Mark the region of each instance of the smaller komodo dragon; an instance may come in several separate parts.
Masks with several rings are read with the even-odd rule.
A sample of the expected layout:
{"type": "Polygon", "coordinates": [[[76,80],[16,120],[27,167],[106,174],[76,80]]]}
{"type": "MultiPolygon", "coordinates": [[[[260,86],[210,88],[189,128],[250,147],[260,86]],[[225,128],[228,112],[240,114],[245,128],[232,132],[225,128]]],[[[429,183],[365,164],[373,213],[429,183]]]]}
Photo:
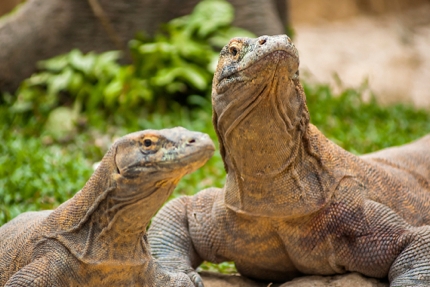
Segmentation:
{"type": "Polygon", "coordinates": [[[161,209],[152,222],[148,237],[153,255],[168,267],[187,273],[198,286],[202,286],[201,277],[193,270],[204,260],[213,262],[234,261],[241,275],[256,279],[282,282],[303,274],[331,275],[354,271],[372,277],[389,279],[391,286],[430,286],[430,135],[411,143],[362,156],[355,156],[331,142],[310,123],[305,94],[299,80],[299,59],[297,50],[286,35],[275,36],[263,36],[255,39],[234,38],[221,51],[212,89],[213,121],[227,173],[225,187],[202,190],[194,196],[175,199],[161,209]]]}
{"type": "Polygon", "coordinates": [[[81,191],[53,211],[27,212],[20,215],[0,228],[0,286],[42,287],[47,286],[173,286],[194,286],[185,274],[167,272],[151,256],[146,238],[146,228],[151,218],[167,199],[181,178],[200,167],[211,157],[214,151],[214,144],[207,135],[178,127],[170,129],[142,131],[130,134],[116,141],[105,155],[97,169],[81,191]]]}

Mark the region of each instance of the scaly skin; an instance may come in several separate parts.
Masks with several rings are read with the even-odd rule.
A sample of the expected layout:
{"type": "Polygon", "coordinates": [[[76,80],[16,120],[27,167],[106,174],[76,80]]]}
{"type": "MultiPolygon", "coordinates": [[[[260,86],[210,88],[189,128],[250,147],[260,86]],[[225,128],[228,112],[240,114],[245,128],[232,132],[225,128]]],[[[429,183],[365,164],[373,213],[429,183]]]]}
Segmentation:
{"type": "Polygon", "coordinates": [[[219,139],[221,152],[227,172],[226,184],[222,189],[212,188],[200,192],[194,196],[176,199],[161,209],[154,219],[148,234],[153,255],[173,270],[179,270],[188,274],[198,287],[204,285],[194,269],[204,260],[216,263],[232,259],[241,274],[254,279],[273,281],[285,281],[302,274],[328,275],[356,271],[370,277],[383,278],[388,276],[391,286],[430,286],[430,159],[430,135],[410,144],[359,157],[351,154],[327,139],[310,122],[305,96],[298,77],[299,60],[297,50],[286,35],[272,37],[264,36],[256,39],[234,38],[222,50],[213,82],[212,98],[214,126],[219,139]]]}
{"type": "Polygon", "coordinates": [[[194,286],[186,275],[166,271],[152,258],[146,238],[146,228],[151,218],[167,199],[180,179],[186,174],[195,170],[204,164],[213,154],[214,145],[207,135],[182,128],[159,130],[148,130],[130,134],[116,141],[104,157],[100,165],[81,191],[53,211],[33,212],[24,213],[0,228],[0,286],[145,286],[149,287],[158,286],[194,286]]]}

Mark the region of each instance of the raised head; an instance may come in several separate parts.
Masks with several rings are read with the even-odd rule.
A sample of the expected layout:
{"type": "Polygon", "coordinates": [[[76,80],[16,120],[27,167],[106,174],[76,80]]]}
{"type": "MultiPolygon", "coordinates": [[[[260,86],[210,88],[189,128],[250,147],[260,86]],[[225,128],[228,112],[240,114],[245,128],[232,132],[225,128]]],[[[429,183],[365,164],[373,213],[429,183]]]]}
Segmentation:
{"type": "Polygon", "coordinates": [[[181,127],[171,128],[172,129],[154,130],[146,130],[130,134],[116,141],[102,161],[100,168],[104,165],[112,167],[110,176],[112,180],[110,191],[104,191],[108,204],[108,209],[103,211],[104,214],[109,213],[114,216],[109,216],[109,226],[115,222],[115,218],[119,219],[119,229],[126,228],[136,232],[143,231],[150,219],[168,198],[179,181],[183,176],[194,171],[200,167],[213,155],[214,145],[208,135],[198,132],[193,132],[181,127]]]}
{"type": "MultiPolygon", "coordinates": [[[[221,51],[217,69],[213,81],[212,97],[214,126],[220,142],[220,148],[227,171],[231,167],[237,172],[247,176],[256,177],[278,173],[284,168],[286,159],[280,162],[278,151],[283,150],[287,151],[292,150],[293,139],[299,136],[295,131],[304,131],[309,119],[305,97],[299,82],[298,76],[299,61],[298,52],[288,36],[284,35],[276,36],[263,36],[254,39],[246,38],[233,38],[221,51]],[[247,156],[250,152],[254,154],[253,158],[247,156]]],[[[288,156],[284,152],[283,157],[288,156]]]]}
{"type": "Polygon", "coordinates": [[[183,176],[194,171],[200,167],[213,155],[214,145],[208,135],[198,132],[193,132],[181,127],[171,129],[155,130],[146,130],[130,134],[117,140],[106,155],[99,168],[113,165],[110,176],[112,181],[110,191],[104,191],[102,196],[107,198],[109,208],[102,213],[110,213],[109,226],[116,222],[115,218],[119,220],[118,228],[131,227],[137,232],[143,230],[150,219],[168,198],[171,194],[179,181],[183,176]],[[123,220],[127,224],[120,224],[123,220]]]}
{"type": "MultiPolygon", "coordinates": [[[[304,160],[307,154],[317,156],[309,140],[309,114],[306,104],[306,98],[299,80],[299,59],[297,50],[287,35],[277,36],[263,36],[254,39],[246,38],[233,38],[221,51],[217,69],[213,81],[212,97],[213,109],[213,122],[220,144],[220,151],[228,174],[226,181],[225,205],[237,212],[255,215],[278,217],[287,217],[301,211],[305,213],[315,210],[314,206],[319,206],[320,197],[315,204],[305,200],[304,190],[297,178],[308,168],[304,160]],[[287,185],[291,192],[284,192],[287,185]]],[[[318,166],[319,159],[317,158],[311,162],[318,166]]]]}

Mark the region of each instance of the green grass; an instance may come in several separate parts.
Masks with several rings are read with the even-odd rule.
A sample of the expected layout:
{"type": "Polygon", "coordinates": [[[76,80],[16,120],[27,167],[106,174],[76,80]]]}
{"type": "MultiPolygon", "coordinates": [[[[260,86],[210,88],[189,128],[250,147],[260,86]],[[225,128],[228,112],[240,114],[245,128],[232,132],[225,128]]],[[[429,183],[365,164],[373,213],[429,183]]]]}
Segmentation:
{"type": "MultiPolygon", "coordinates": [[[[154,113],[146,112],[143,108],[141,114],[135,116],[135,120],[126,122],[122,125],[106,127],[103,132],[88,125],[74,130],[66,136],[57,137],[42,129],[41,134],[32,134],[28,131],[38,122],[29,121],[26,127],[14,125],[14,117],[6,108],[0,109],[2,122],[10,122],[0,130],[2,141],[0,148],[0,220],[2,224],[24,211],[54,208],[69,198],[82,187],[92,172],[92,164],[100,160],[114,138],[142,129],[158,129],[181,126],[191,130],[207,132],[217,144],[216,136],[211,121],[211,105],[208,99],[196,96],[191,98],[194,108],[190,109],[172,102],[169,107],[154,113]],[[104,143],[99,142],[104,138],[104,143]]],[[[360,98],[360,90],[349,89],[335,97],[326,85],[305,85],[305,89],[312,122],[328,137],[344,148],[356,154],[366,153],[390,146],[403,144],[418,138],[430,132],[430,113],[406,105],[380,106],[375,101],[363,102],[360,98]]],[[[221,158],[218,152],[205,166],[182,180],[175,191],[173,197],[185,194],[189,195],[211,186],[222,187],[225,175],[221,158]]]]}
{"type": "Polygon", "coordinates": [[[356,154],[361,154],[374,151],[391,146],[400,145],[418,138],[430,132],[430,111],[417,109],[409,105],[399,104],[388,106],[380,106],[373,98],[368,102],[361,101],[361,89],[345,89],[340,95],[334,96],[328,85],[308,85],[304,85],[311,117],[311,122],[317,126],[326,136],[342,147],[356,154]]]}
{"type": "Polygon", "coordinates": [[[39,138],[25,138],[19,135],[14,135],[4,129],[0,132],[2,140],[0,147],[0,199],[0,225],[11,219],[21,213],[30,210],[50,209],[67,199],[73,196],[74,193],[80,189],[92,173],[91,164],[85,157],[83,153],[72,147],[64,147],[57,145],[49,146],[45,146],[39,138]]]}

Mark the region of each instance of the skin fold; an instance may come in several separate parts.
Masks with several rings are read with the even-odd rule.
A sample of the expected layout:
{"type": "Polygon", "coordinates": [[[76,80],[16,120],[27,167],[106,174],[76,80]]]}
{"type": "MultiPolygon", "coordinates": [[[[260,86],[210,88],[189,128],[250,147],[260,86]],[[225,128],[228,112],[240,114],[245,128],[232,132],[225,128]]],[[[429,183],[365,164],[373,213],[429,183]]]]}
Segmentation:
{"type": "Polygon", "coordinates": [[[430,135],[412,143],[361,156],[356,156],[344,150],[329,140],[311,124],[304,92],[299,80],[299,55],[291,40],[284,35],[255,38],[234,38],[222,49],[213,82],[212,98],[214,127],[217,133],[227,175],[224,188],[209,188],[191,196],[178,198],[163,207],[153,220],[148,236],[153,256],[170,269],[186,273],[198,287],[204,284],[195,269],[204,260],[212,262],[234,261],[238,270],[242,275],[259,280],[284,282],[303,274],[329,275],[355,271],[370,277],[390,279],[390,286],[430,286],[430,153],[430,135]]]}
{"type": "Polygon", "coordinates": [[[170,272],[164,269],[151,256],[146,236],[146,228],[151,218],[172,193],[179,180],[185,175],[192,172],[204,164],[214,153],[214,144],[207,135],[178,127],[164,130],[147,130],[130,134],[116,141],[104,157],[100,165],[86,184],[75,196],[52,211],[28,212],[20,215],[0,228],[0,286],[32,286],[36,287],[51,286],[158,286],[190,287],[194,285],[185,274],[170,272]]]}

